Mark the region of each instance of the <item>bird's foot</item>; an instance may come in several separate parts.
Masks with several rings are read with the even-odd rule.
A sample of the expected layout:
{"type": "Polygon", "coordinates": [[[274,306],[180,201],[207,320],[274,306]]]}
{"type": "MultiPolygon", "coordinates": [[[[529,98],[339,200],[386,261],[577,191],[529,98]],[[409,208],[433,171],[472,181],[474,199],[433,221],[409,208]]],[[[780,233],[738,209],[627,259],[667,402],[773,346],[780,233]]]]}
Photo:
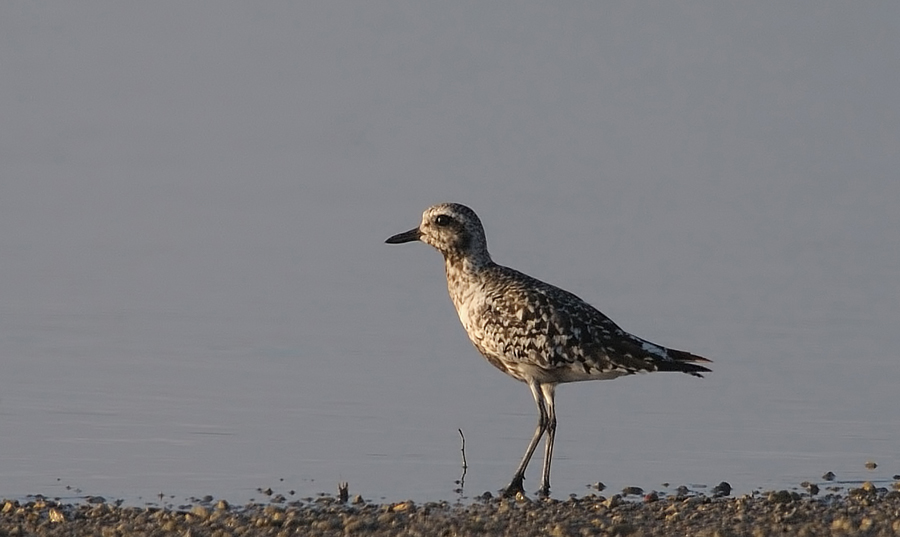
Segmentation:
{"type": "Polygon", "coordinates": [[[524,494],[525,493],[523,484],[524,480],[524,476],[520,476],[516,475],[513,479],[509,485],[502,491],[502,496],[506,498],[514,498],[520,493],[524,494]]]}
{"type": "Polygon", "coordinates": [[[550,496],[550,488],[549,483],[544,483],[540,488],[537,493],[539,497],[546,498],[550,496]]]}

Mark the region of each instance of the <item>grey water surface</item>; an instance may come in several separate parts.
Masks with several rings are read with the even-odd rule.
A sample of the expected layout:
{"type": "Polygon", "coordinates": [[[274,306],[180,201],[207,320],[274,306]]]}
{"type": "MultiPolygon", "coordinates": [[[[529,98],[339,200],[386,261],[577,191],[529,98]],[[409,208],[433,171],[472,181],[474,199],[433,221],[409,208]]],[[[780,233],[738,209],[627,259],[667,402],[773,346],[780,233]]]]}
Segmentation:
{"type": "MultiPolygon", "coordinates": [[[[827,2],[549,4],[541,2],[317,2],[250,4],[235,2],[9,2],[0,9],[0,497],[100,495],[136,503],[210,495],[236,502],[267,499],[258,488],[297,498],[335,492],[339,480],[369,500],[451,500],[497,490],[507,483],[532,433],[536,416],[529,390],[489,366],[468,342],[447,296],[440,255],[423,245],[385,246],[384,238],[417,225],[424,207],[439,201],[462,201],[480,213],[494,259],[574,292],[641,337],[714,359],[707,379],[665,373],[564,386],[558,391],[559,426],[553,474],[554,495],[585,494],[592,482],[659,490],[730,482],[738,493],[795,486],[833,470],[840,480],[885,482],[900,471],[900,104],[900,4],[827,2]],[[462,493],[455,492],[461,471],[459,428],[465,432],[468,468],[462,493]]],[[[537,490],[538,459],[525,486],[537,490]]]]}

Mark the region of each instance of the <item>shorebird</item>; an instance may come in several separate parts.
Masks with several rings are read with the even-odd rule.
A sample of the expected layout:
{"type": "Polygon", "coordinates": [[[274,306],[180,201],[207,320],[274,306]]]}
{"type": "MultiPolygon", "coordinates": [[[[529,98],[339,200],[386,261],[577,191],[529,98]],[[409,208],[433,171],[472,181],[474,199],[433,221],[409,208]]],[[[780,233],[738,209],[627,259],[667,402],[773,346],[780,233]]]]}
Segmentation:
{"type": "Polygon", "coordinates": [[[421,241],[434,247],[443,255],[449,294],[470,340],[488,362],[510,376],[529,385],[538,410],[538,423],[524,455],[510,483],[504,490],[506,497],[524,493],[523,485],[526,468],[542,436],[547,434],[539,494],[548,496],[550,489],[550,467],[557,425],[554,397],[557,384],[570,382],[609,379],[641,372],[666,371],[682,372],[698,377],[711,370],[696,363],[711,361],[695,354],[661,346],[627,333],[606,316],[574,294],[494,262],[489,254],[482,223],[473,210],[461,204],[441,203],[424,210],[420,225],[412,230],[392,236],[385,241],[390,244],[421,241]]]}

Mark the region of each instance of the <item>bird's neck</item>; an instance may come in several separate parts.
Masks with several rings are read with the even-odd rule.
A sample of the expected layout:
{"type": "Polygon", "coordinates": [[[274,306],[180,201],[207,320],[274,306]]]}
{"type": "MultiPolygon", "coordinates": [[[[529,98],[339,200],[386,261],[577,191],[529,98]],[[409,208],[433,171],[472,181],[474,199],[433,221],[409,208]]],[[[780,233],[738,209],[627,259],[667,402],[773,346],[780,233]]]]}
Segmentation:
{"type": "Polygon", "coordinates": [[[476,253],[448,252],[444,253],[445,269],[449,279],[452,273],[454,276],[467,279],[476,278],[485,270],[494,264],[487,250],[476,253]]]}
{"type": "Polygon", "coordinates": [[[494,264],[488,256],[475,258],[471,257],[463,257],[455,259],[451,256],[445,256],[445,269],[449,294],[462,323],[471,336],[474,325],[475,314],[483,300],[486,279],[486,275],[494,264]]]}
{"type": "Polygon", "coordinates": [[[446,276],[449,290],[451,295],[458,306],[461,301],[475,289],[482,286],[484,273],[494,264],[487,252],[482,255],[455,255],[451,252],[444,255],[446,276]]]}

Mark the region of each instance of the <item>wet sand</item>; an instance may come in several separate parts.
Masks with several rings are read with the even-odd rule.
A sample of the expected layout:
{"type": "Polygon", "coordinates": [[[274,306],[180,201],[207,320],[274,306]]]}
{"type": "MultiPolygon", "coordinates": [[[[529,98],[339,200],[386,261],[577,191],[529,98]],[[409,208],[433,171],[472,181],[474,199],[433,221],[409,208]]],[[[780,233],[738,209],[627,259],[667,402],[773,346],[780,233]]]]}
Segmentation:
{"type": "Polygon", "coordinates": [[[80,503],[65,503],[36,496],[26,501],[0,500],[0,536],[48,535],[150,536],[174,534],[195,536],[288,535],[332,536],[359,535],[364,536],[411,535],[432,536],[451,535],[568,536],[607,535],[662,536],[685,535],[711,536],[834,535],[900,536],[900,492],[866,484],[843,494],[812,495],[781,491],[735,497],[718,497],[699,495],[659,497],[652,495],[632,497],[591,495],[567,499],[514,499],[484,498],[467,504],[402,502],[390,504],[368,503],[357,497],[345,503],[332,496],[287,503],[253,504],[239,507],[209,499],[178,507],[124,507],[95,497],[80,503]]]}

